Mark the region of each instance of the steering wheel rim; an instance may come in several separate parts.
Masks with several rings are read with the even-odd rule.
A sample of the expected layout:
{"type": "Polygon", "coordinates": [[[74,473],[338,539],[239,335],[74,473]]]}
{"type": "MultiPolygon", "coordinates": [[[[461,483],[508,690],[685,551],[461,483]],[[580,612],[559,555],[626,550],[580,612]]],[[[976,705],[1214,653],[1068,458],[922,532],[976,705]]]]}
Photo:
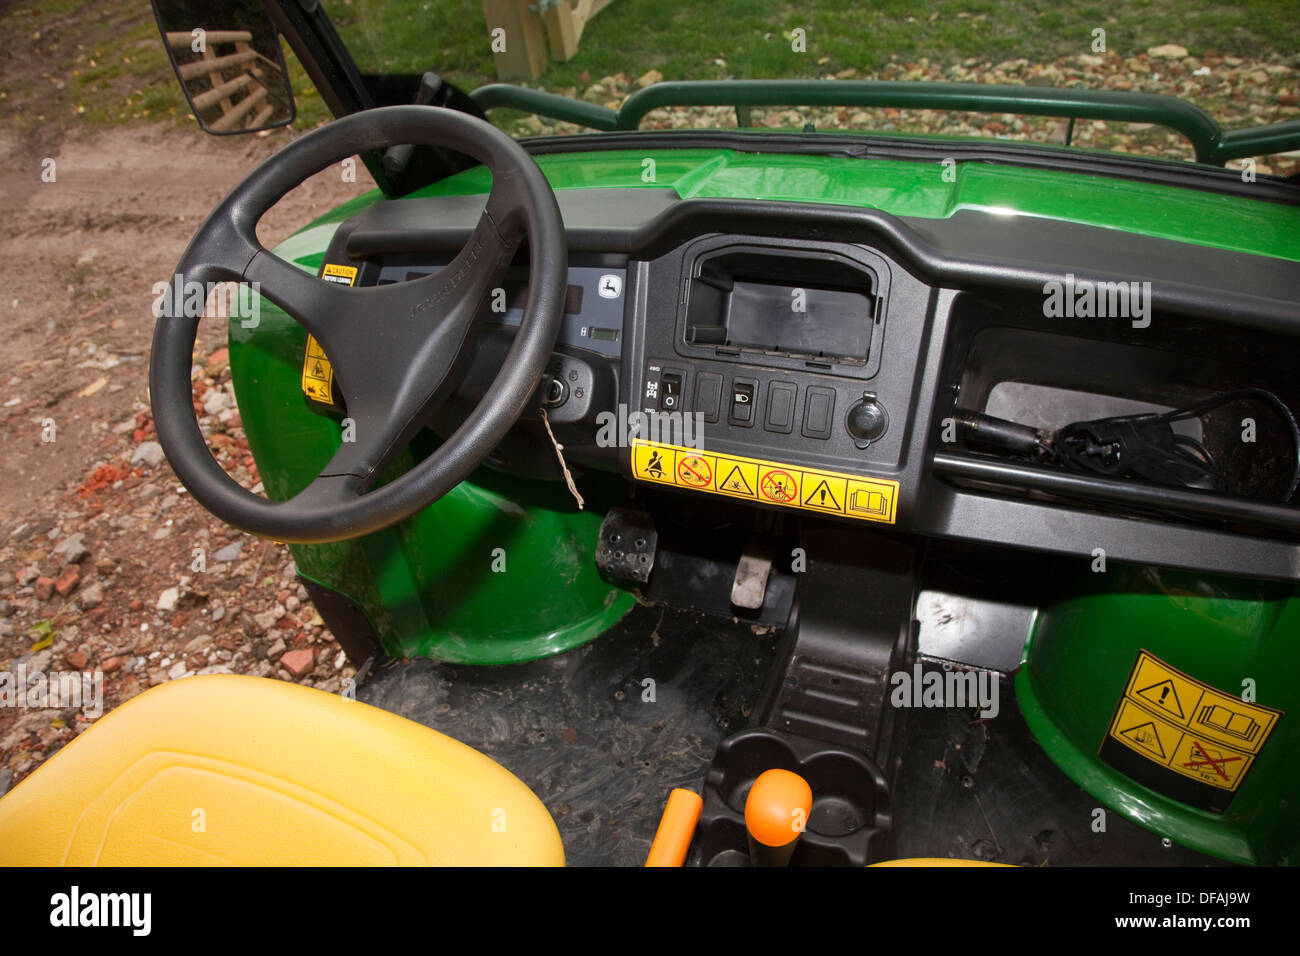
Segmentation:
{"type": "Polygon", "coordinates": [[[315,336],[331,359],[359,437],[343,444],[318,476],[293,498],[275,502],[247,491],[224,471],[209,449],[193,412],[190,373],[199,317],[173,316],[164,307],[155,326],[150,367],[151,404],[159,439],[177,476],[200,504],[225,521],[248,532],[292,543],[323,543],[357,537],[394,524],[436,501],[477,468],[521,415],[538,386],[562,324],[568,250],[555,193],[532,158],[517,143],[487,123],[460,112],[429,106],[398,106],[354,113],[302,136],[260,164],[217,206],[188,245],[172,278],[175,283],[248,282],[315,336]],[[357,153],[405,143],[450,148],[483,162],[494,174],[486,208],[464,248],[444,270],[424,278],[378,287],[350,288],[328,283],[271,254],[255,237],[256,223],[279,199],[310,176],[357,153]],[[373,488],[381,471],[423,425],[429,410],[454,387],[467,340],[486,296],[505,272],[524,233],[529,245],[530,275],[522,322],[504,364],[478,406],[432,455],[389,484],[373,488]]]}

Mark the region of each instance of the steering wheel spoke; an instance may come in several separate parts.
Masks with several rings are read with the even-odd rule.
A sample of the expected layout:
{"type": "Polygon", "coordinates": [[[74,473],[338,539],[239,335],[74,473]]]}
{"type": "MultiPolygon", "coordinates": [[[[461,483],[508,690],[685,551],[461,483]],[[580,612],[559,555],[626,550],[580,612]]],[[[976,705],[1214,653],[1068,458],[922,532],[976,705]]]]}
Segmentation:
{"type": "Polygon", "coordinates": [[[217,209],[188,248],[180,270],[187,276],[256,282],[260,293],[311,332],[330,358],[347,406],[342,442],[319,476],[290,501],[272,503],[244,491],[218,467],[207,449],[190,407],[188,374],[196,324],[158,320],[151,363],[151,387],[158,433],[176,472],[196,498],[218,516],[246,530],[292,542],[332,541],[360,535],[403,519],[441,496],[478,466],[519,416],[539,381],[559,329],[567,269],[562,221],[550,185],[522,148],[486,123],[453,111],[429,107],[393,107],[356,113],[300,138],[254,171],[217,209]],[[465,245],[447,266],[430,276],[381,286],[348,287],[326,282],[265,250],[255,241],[256,220],[285,193],[314,172],[355,152],[408,142],[447,146],[484,161],[494,174],[487,206],[465,245]],[[525,314],[509,357],[480,405],[432,456],[390,483],[376,489],[377,478],[420,428],[430,408],[453,389],[467,361],[474,325],[527,234],[531,274],[525,314]]]}

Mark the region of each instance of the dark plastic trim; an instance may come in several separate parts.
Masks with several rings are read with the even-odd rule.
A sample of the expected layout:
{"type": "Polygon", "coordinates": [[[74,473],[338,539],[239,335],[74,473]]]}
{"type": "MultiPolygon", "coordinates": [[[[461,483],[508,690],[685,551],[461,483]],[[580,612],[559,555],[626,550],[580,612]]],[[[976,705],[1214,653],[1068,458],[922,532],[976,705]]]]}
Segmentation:
{"type": "Polygon", "coordinates": [[[1300,533],[1300,508],[1282,504],[1234,497],[1192,489],[1169,487],[1054,470],[981,456],[937,452],[933,460],[933,470],[938,476],[1004,485],[1068,496],[1075,499],[1103,504],[1125,505],[1233,522],[1242,522],[1287,533],[1300,533]]]}

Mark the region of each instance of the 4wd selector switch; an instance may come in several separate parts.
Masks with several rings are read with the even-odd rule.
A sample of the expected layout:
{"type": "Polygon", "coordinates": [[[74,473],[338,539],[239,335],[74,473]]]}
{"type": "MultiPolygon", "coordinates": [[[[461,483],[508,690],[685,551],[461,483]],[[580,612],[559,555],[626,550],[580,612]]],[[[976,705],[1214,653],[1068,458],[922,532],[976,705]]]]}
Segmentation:
{"type": "Polygon", "coordinates": [[[863,397],[849,409],[846,420],[847,430],[859,449],[864,449],[884,435],[888,427],[888,415],[873,393],[863,393],[863,397]]]}

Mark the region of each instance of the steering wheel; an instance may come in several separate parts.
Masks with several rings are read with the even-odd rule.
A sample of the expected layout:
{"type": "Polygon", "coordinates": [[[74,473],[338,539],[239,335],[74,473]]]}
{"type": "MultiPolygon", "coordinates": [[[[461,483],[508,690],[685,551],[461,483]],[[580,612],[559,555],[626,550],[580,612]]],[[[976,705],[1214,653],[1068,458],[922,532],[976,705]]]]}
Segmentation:
{"type": "Polygon", "coordinates": [[[562,322],[568,253],[556,195],[535,162],[518,144],[489,124],[461,112],[426,106],[399,106],[362,111],[337,120],[298,139],[262,163],[219,204],[189,244],[175,272],[179,282],[258,282],[263,295],[312,333],[330,358],[354,425],[354,441],[344,441],[320,474],[292,499],[275,502],[249,492],[227,475],[209,450],[193,412],[190,375],[198,318],[162,315],[155,326],[149,381],[154,419],[160,441],[177,476],[200,504],[227,522],[248,532],[292,543],[321,543],[357,537],[394,524],[439,499],[476,469],[518,419],[539,384],[562,322]],[[326,282],[269,253],[255,237],[256,223],[280,198],[311,175],[358,153],[403,143],[451,148],[484,163],[493,173],[487,205],[468,241],[449,265],[436,274],[384,286],[352,288],[326,282]],[[507,269],[525,232],[528,238],[530,272],[522,322],[506,361],[478,406],[434,453],[391,483],[374,488],[380,473],[421,427],[429,410],[453,389],[469,333],[482,306],[507,269]]]}

